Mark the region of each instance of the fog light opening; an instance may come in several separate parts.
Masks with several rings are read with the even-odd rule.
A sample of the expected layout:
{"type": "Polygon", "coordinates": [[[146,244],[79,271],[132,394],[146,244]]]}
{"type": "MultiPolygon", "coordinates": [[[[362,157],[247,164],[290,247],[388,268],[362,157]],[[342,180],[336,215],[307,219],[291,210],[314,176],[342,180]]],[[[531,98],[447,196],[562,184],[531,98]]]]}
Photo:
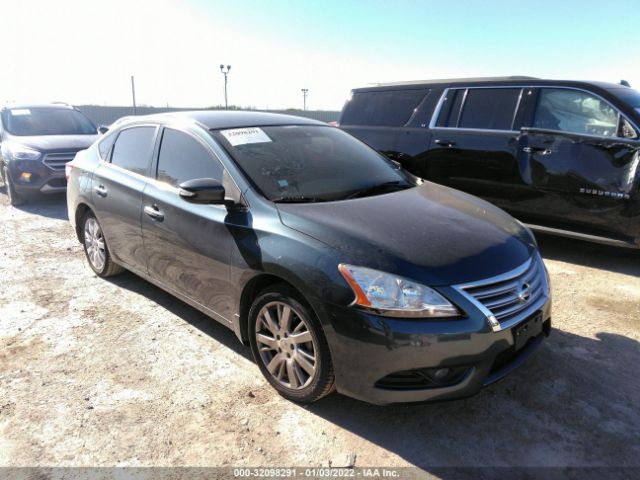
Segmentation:
{"type": "Polygon", "coordinates": [[[27,183],[31,182],[32,174],[31,172],[22,172],[20,175],[20,181],[27,183]]]}

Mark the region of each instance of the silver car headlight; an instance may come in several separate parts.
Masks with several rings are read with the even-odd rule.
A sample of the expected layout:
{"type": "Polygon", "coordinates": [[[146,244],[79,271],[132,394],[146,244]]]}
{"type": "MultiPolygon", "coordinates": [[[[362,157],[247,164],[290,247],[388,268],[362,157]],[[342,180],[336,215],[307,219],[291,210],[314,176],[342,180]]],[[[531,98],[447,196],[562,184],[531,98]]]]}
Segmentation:
{"type": "Polygon", "coordinates": [[[3,147],[11,158],[15,160],[38,160],[41,156],[41,152],[38,151],[15,142],[4,142],[3,147]]]}
{"type": "Polygon", "coordinates": [[[423,318],[428,317],[456,317],[461,315],[461,311],[440,294],[431,288],[408,279],[372,269],[345,264],[341,264],[337,267],[355,294],[354,304],[375,311],[386,316],[423,318]]]}

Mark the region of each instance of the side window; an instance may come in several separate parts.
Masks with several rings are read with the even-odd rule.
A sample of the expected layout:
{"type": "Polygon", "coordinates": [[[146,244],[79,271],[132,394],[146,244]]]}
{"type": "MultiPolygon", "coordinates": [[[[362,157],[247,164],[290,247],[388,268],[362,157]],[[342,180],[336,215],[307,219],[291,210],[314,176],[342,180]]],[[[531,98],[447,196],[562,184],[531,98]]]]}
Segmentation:
{"type": "Polygon", "coordinates": [[[341,125],[399,126],[403,126],[408,122],[415,110],[422,102],[430,90],[413,90],[396,90],[365,92],[356,92],[345,107],[341,119],[341,125]]]}
{"type": "Polygon", "coordinates": [[[113,133],[111,134],[108,133],[99,141],[98,146],[99,154],[102,160],[108,161],[109,153],[116,139],[117,135],[113,133]]]}
{"type": "Polygon", "coordinates": [[[518,88],[477,88],[468,90],[462,106],[462,111],[458,123],[458,128],[492,129],[490,130],[511,130],[513,127],[513,122],[522,89],[518,88]]]}
{"type": "Polygon", "coordinates": [[[606,136],[613,136],[617,135],[619,123],[617,111],[605,101],[587,92],[577,90],[545,88],[540,90],[533,126],[537,128],[583,134],[606,136]]]}
{"type": "Polygon", "coordinates": [[[159,152],[157,176],[158,180],[165,182],[175,187],[185,181],[200,178],[212,178],[222,181],[223,168],[219,161],[211,155],[207,149],[194,138],[184,133],[165,127],[159,152]]]}
{"type": "Polygon", "coordinates": [[[143,175],[147,175],[147,167],[152,154],[154,139],[155,127],[133,127],[121,131],[116,139],[111,159],[111,163],[119,166],[133,172],[143,175]]]}
{"type": "Polygon", "coordinates": [[[456,89],[454,90],[449,90],[443,101],[439,115],[436,124],[437,127],[456,127],[458,123],[461,105],[467,91],[466,89],[456,89]]]}

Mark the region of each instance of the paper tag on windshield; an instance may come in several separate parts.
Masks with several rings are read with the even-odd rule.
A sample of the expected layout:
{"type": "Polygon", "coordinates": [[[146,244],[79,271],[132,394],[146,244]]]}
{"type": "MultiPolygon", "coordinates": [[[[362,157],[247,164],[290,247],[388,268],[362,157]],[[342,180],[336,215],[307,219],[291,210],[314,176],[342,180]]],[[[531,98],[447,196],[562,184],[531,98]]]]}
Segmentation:
{"type": "Polygon", "coordinates": [[[29,109],[12,109],[10,111],[13,117],[14,116],[19,116],[26,115],[30,115],[31,113],[29,109]]]}
{"type": "Polygon", "coordinates": [[[233,146],[248,144],[273,142],[262,129],[255,127],[251,128],[246,128],[223,130],[219,131],[229,142],[233,146]]]}

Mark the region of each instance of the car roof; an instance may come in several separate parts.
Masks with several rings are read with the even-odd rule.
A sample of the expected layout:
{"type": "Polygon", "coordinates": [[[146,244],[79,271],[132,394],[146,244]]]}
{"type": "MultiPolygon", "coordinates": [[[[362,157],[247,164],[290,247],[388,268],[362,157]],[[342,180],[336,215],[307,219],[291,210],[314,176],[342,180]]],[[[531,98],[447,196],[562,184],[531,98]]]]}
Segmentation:
{"type": "Polygon", "coordinates": [[[263,112],[241,111],[221,111],[199,110],[197,111],[186,111],[155,114],[131,117],[127,117],[126,124],[139,123],[146,123],[150,122],[163,124],[178,121],[191,120],[210,130],[219,129],[237,128],[255,126],[300,125],[327,125],[322,122],[298,116],[263,112]]]}
{"type": "Polygon", "coordinates": [[[545,79],[527,76],[505,76],[503,77],[485,77],[441,79],[406,81],[379,83],[374,85],[353,89],[354,92],[373,91],[383,89],[404,89],[411,86],[419,87],[426,86],[448,86],[457,87],[477,85],[483,84],[489,86],[547,86],[551,85],[564,86],[571,86],[580,88],[591,87],[596,87],[607,90],[618,88],[628,88],[620,84],[597,81],[571,80],[559,80],[545,79]]]}

